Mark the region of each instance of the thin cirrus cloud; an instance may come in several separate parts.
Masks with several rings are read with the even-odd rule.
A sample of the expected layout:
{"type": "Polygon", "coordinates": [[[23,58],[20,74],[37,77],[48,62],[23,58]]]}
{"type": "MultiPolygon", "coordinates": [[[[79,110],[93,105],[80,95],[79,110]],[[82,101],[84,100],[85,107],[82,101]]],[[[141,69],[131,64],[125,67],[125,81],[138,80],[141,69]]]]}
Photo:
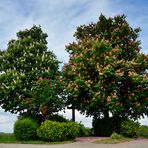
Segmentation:
{"type": "MultiPolygon", "coordinates": [[[[120,14],[125,14],[129,23],[133,27],[141,27],[142,31],[141,30],[139,39],[141,40],[142,52],[148,53],[148,32],[147,28],[148,24],[148,0],[123,0],[125,1],[117,0],[57,0],[1,0],[0,7],[0,29],[1,27],[0,36],[0,49],[6,49],[8,41],[16,38],[16,32],[23,29],[30,28],[34,25],[41,25],[43,31],[48,34],[48,48],[52,50],[56,55],[59,60],[63,62],[68,62],[69,57],[67,52],[65,50],[65,45],[75,40],[73,36],[77,26],[97,21],[99,16],[101,13],[107,16],[112,16],[120,14]]],[[[14,121],[16,120],[16,116],[5,112],[0,108],[0,131],[7,132],[12,132],[13,126],[14,121]]],[[[76,119],[83,122],[86,126],[90,126],[91,120],[90,118],[86,119],[83,115],[82,117],[77,111],[76,115],[76,119]]],[[[71,111],[68,110],[66,115],[69,119],[71,116],[71,111]]],[[[140,121],[144,124],[148,124],[146,118],[140,121]]]]}

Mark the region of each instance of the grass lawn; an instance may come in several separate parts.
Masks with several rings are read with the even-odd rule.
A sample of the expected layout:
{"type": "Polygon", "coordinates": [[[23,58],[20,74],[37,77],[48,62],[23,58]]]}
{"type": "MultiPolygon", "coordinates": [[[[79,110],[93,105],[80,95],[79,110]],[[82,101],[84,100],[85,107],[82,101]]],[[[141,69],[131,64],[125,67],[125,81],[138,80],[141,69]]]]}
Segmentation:
{"type": "Polygon", "coordinates": [[[134,139],[128,138],[122,137],[124,138],[116,139],[109,138],[105,139],[101,139],[94,142],[94,143],[98,143],[109,144],[115,144],[124,142],[133,140],[134,139]]]}
{"type": "Polygon", "coordinates": [[[16,140],[13,134],[0,133],[0,143],[15,143],[16,141],[16,140]]]}
{"type": "Polygon", "coordinates": [[[28,144],[64,144],[71,143],[74,141],[70,141],[56,142],[45,142],[40,140],[34,141],[20,141],[16,140],[15,136],[12,134],[4,133],[0,133],[0,143],[13,143],[28,144]]]}

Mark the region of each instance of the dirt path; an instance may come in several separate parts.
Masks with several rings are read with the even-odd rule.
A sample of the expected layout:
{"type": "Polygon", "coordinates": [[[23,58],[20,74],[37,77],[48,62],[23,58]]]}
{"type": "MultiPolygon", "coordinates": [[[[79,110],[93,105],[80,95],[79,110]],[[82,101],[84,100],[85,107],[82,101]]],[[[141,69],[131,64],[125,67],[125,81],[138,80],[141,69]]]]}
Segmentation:
{"type": "Polygon", "coordinates": [[[128,142],[117,144],[97,144],[89,142],[83,142],[81,141],[69,144],[65,144],[53,145],[39,145],[23,144],[0,144],[0,148],[148,148],[148,139],[139,139],[141,140],[136,140],[128,142]]]}
{"type": "Polygon", "coordinates": [[[97,140],[102,139],[109,138],[107,137],[78,137],[77,139],[76,137],[76,142],[93,142],[97,140]]]}

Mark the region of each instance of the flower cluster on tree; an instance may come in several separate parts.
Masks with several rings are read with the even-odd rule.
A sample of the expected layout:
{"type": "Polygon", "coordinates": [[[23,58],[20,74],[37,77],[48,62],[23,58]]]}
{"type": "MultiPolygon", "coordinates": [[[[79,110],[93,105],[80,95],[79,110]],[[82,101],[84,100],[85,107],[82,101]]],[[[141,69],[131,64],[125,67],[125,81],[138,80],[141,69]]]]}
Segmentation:
{"type": "Polygon", "coordinates": [[[148,56],[140,52],[140,41],[137,40],[139,28],[134,29],[130,27],[128,23],[125,19],[124,15],[111,18],[106,18],[105,16],[101,15],[97,23],[93,23],[89,25],[84,25],[77,28],[77,31],[74,36],[75,36],[77,41],[70,44],[66,47],[66,49],[70,55],[69,63],[65,64],[63,68],[63,75],[66,85],[65,91],[67,92],[68,98],[67,104],[71,104],[75,107],[82,112],[100,119],[102,117],[108,118],[110,112],[114,116],[125,117],[138,118],[144,115],[148,115],[148,98],[147,100],[148,92],[148,77],[147,73],[148,63],[148,56]]]}
{"type": "Polygon", "coordinates": [[[59,111],[65,106],[71,105],[80,111],[96,118],[108,118],[110,113],[116,117],[128,117],[136,119],[140,117],[148,114],[148,64],[148,56],[140,52],[140,41],[137,39],[139,34],[140,29],[130,27],[124,15],[107,18],[105,16],[101,15],[98,22],[85,25],[79,26],[74,36],[76,37],[76,41],[65,47],[70,56],[69,62],[63,66],[62,74],[59,70],[59,62],[53,52],[48,50],[46,38],[47,38],[47,34],[42,31],[41,27],[34,26],[30,29],[17,32],[17,39],[11,40],[8,44],[8,48],[4,51],[0,51],[0,106],[6,110],[14,113],[38,115],[41,115],[46,118],[47,116],[59,111]]]}
{"type": "MultiPolygon", "coordinates": [[[[1,60],[2,62],[1,67],[0,84],[1,82],[0,89],[0,105],[7,111],[14,113],[22,113],[26,112],[30,114],[40,114],[40,107],[42,106],[43,102],[47,104],[53,106],[55,102],[61,100],[60,94],[58,94],[59,90],[57,91],[55,87],[59,87],[57,88],[60,89],[59,83],[60,79],[60,73],[58,69],[60,62],[56,58],[53,52],[48,50],[46,38],[47,38],[47,34],[42,31],[40,26],[34,26],[30,29],[27,29],[23,31],[19,31],[17,34],[17,39],[12,40],[8,43],[8,47],[1,55],[1,60]],[[53,84],[50,89],[46,90],[48,93],[44,94],[45,92],[44,91],[40,92],[42,86],[48,83],[53,84]],[[49,94],[49,90],[51,92],[52,89],[52,94],[49,94]],[[44,95],[47,97],[45,100],[44,95]],[[53,97],[51,101],[51,96],[53,97]],[[40,80],[43,79],[44,81],[40,80]]],[[[57,111],[62,108],[60,105],[55,107],[58,108],[53,111],[57,111]]]]}

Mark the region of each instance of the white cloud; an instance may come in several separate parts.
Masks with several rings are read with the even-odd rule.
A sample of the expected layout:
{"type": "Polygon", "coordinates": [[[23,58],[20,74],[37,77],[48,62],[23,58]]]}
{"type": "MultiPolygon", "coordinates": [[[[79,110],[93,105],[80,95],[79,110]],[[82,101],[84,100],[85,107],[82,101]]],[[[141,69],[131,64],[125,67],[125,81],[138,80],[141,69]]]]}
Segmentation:
{"type": "Polygon", "coordinates": [[[13,127],[15,120],[16,122],[17,116],[18,115],[14,115],[7,112],[3,112],[5,111],[1,108],[0,109],[0,132],[11,133],[13,132],[13,127]]]}
{"type": "Polygon", "coordinates": [[[147,117],[140,119],[139,122],[143,125],[148,125],[148,117],[147,117]]]}

